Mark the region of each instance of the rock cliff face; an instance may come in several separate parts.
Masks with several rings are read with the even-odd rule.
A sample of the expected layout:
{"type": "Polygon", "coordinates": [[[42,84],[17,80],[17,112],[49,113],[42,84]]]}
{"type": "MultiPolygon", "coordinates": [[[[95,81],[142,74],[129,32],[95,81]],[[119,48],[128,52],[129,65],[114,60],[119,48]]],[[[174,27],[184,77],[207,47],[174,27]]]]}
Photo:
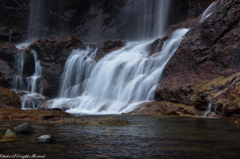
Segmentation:
{"type": "Polygon", "coordinates": [[[240,59],[239,55],[240,51],[240,42],[239,40],[240,36],[239,31],[240,33],[240,9],[239,11],[240,4],[240,0],[230,0],[224,2],[220,9],[216,11],[208,18],[193,28],[188,32],[174,55],[170,60],[165,68],[163,77],[161,81],[161,87],[177,86],[188,83],[193,82],[197,82],[205,80],[210,80],[215,78],[219,76],[223,76],[225,77],[240,71],[240,59]]]}
{"type": "Polygon", "coordinates": [[[19,51],[15,46],[9,43],[4,43],[6,44],[0,44],[0,78],[0,86],[6,87],[10,87],[11,85],[11,83],[15,74],[14,67],[15,56],[19,51]]]}
{"type": "MultiPolygon", "coordinates": [[[[20,0],[18,1],[13,0],[1,1],[0,12],[0,43],[9,42],[18,42],[21,40],[25,40],[29,31],[29,25],[31,16],[31,10],[41,10],[41,15],[38,20],[39,20],[39,38],[50,38],[60,39],[68,35],[74,36],[83,41],[97,42],[112,39],[122,39],[126,40],[131,39],[136,39],[137,29],[135,28],[142,24],[137,24],[137,16],[139,15],[140,9],[137,1],[133,3],[129,0],[87,0],[81,1],[73,0],[71,1],[41,0],[41,6],[38,4],[34,5],[34,1],[28,0],[20,0]]],[[[171,2],[169,13],[169,25],[175,24],[189,17],[195,17],[202,13],[213,0],[175,0],[171,2]]],[[[148,23],[156,15],[148,15],[142,19],[144,23],[148,23]]],[[[159,0],[152,0],[157,1],[159,0]]]]}

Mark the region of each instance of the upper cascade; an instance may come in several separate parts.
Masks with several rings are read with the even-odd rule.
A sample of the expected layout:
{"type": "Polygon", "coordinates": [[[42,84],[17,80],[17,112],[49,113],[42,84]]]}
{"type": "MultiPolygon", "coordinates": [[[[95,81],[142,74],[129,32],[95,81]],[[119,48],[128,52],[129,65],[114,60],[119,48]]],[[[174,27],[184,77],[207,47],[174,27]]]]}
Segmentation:
{"type": "Polygon", "coordinates": [[[133,36],[132,33],[126,33],[130,36],[126,37],[132,39],[139,41],[144,41],[164,36],[167,29],[168,18],[168,14],[169,6],[171,2],[171,0],[153,0],[149,1],[141,0],[129,0],[127,4],[129,6],[130,6],[131,10],[138,10],[133,14],[129,14],[129,10],[127,13],[123,14],[123,18],[126,19],[129,26],[134,26],[135,31],[133,36]]]}

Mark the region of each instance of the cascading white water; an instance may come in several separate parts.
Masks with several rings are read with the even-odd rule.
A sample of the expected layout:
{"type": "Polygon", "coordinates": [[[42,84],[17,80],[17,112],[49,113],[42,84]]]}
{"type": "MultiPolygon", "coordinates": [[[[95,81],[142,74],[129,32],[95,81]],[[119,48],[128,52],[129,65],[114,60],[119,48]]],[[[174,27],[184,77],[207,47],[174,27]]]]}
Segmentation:
{"type": "Polygon", "coordinates": [[[23,80],[23,69],[24,65],[25,53],[23,50],[22,52],[15,55],[15,62],[16,66],[15,64],[17,74],[15,75],[17,76],[14,76],[12,84],[12,88],[15,89],[20,90],[24,90],[25,88],[25,84],[23,80]]]}
{"type": "Polygon", "coordinates": [[[69,58],[65,66],[65,69],[62,80],[62,87],[60,95],[60,98],[47,102],[52,108],[57,107],[61,108],[66,106],[71,108],[68,112],[75,113],[100,114],[118,114],[131,111],[139,104],[153,99],[153,93],[159,80],[165,66],[176,50],[181,41],[183,36],[187,33],[188,29],[180,29],[175,32],[170,39],[165,42],[160,52],[149,57],[147,50],[150,42],[138,44],[134,43],[128,43],[127,46],[119,50],[111,52],[95,64],[93,60],[95,54],[95,50],[89,55],[89,49],[85,50],[75,50],[69,58]],[[86,71],[90,71],[90,76],[84,75],[86,71]],[[72,97],[74,91],[77,96],[72,97]],[[81,71],[76,70],[81,67],[81,71]],[[81,76],[85,79],[80,80],[81,76]],[[79,89],[78,93],[75,92],[79,89]]]}
{"type": "Polygon", "coordinates": [[[199,23],[203,22],[204,20],[212,14],[215,9],[216,11],[217,4],[218,3],[214,2],[212,3],[211,3],[209,7],[204,11],[200,19],[199,23]]]}
{"type": "Polygon", "coordinates": [[[85,81],[84,80],[89,78],[91,72],[94,65],[95,65],[95,61],[93,59],[95,56],[97,50],[95,48],[94,50],[89,47],[87,47],[86,50],[73,50],[66,63],[66,66],[62,75],[61,80],[60,97],[66,97],[64,98],[71,97],[75,97],[79,95],[80,95],[78,90],[80,89],[79,87],[84,84],[80,84],[85,81]]]}
{"type": "Polygon", "coordinates": [[[24,95],[21,96],[22,102],[22,109],[31,108],[39,108],[43,102],[42,100],[45,97],[37,93],[42,93],[42,90],[43,88],[40,83],[40,87],[38,91],[37,90],[37,81],[41,75],[42,69],[40,65],[40,61],[39,61],[36,53],[33,49],[31,52],[33,54],[35,62],[35,71],[33,75],[24,79],[23,75],[23,71],[25,55],[24,51],[16,55],[15,60],[17,71],[17,75],[14,77],[12,85],[12,88],[16,90],[16,92],[25,92],[24,95]]]}
{"type": "MultiPolygon", "coordinates": [[[[28,85],[27,90],[31,92],[32,93],[37,93],[37,89],[36,82],[37,84],[37,79],[41,76],[42,68],[40,64],[40,60],[39,62],[38,57],[35,51],[33,50],[30,52],[33,54],[35,62],[35,71],[33,75],[27,78],[27,81],[28,85]]],[[[42,89],[41,88],[39,93],[42,93],[42,89]]]]}

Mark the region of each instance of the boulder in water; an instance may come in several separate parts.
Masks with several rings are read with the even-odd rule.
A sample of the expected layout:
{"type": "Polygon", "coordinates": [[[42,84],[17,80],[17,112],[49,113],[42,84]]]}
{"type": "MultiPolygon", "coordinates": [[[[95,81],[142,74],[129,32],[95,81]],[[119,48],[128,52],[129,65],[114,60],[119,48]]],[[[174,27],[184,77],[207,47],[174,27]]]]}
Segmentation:
{"type": "Polygon", "coordinates": [[[49,143],[55,142],[55,140],[54,136],[50,135],[43,135],[38,138],[40,142],[49,143]]]}
{"type": "Polygon", "coordinates": [[[9,129],[8,128],[3,138],[8,139],[12,138],[16,138],[18,136],[16,134],[9,129]]]}
{"type": "Polygon", "coordinates": [[[34,129],[27,123],[24,123],[16,127],[16,134],[20,134],[33,133],[34,129]]]}

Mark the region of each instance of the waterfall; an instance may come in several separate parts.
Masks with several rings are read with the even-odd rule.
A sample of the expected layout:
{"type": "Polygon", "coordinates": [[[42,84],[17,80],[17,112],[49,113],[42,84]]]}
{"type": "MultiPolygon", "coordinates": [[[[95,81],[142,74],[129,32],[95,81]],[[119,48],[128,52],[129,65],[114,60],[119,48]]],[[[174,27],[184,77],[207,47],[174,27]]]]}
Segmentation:
{"type": "Polygon", "coordinates": [[[17,74],[14,76],[12,84],[12,88],[15,89],[20,90],[24,90],[25,88],[25,84],[23,80],[23,69],[24,65],[25,53],[23,50],[22,52],[15,55],[15,67],[17,74]]]}
{"type": "Polygon", "coordinates": [[[41,32],[40,32],[43,26],[43,9],[45,1],[43,0],[31,0],[30,5],[29,24],[28,22],[28,39],[33,38],[37,38],[41,37],[41,32]]]}
{"type": "Polygon", "coordinates": [[[35,71],[33,75],[29,77],[25,78],[23,75],[24,62],[25,56],[26,56],[24,51],[20,53],[15,56],[15,63],[17,75],[13,78],[12,87],[16,92],[25,92],[21,94],[22,105],[22,109],[31,108],[39,108],[43,102],[43,100],[45,97],[38,93],[42,93],[43,87],[43,86],[40,79],[42,70],[40,63],[40,62],[36,53],[33,49],[31,52],[33,54],[35,62],[35,71]],[[38,87],[39,87],[37,90],[37,82],[39,79],[39,82],[38,87]]]}
{"type": "Polygon", "coordinates": [[[164,36],[165,33],[167,28],[168,10],[171,0],[153,0],[149,1],[145,0],[128,0],[127,6],[132,6],[129,11],[128,9],[126,12],[123,16],[124,19],[128,19],[127,24],[134,30],[131,30],[127,31],[127,37],[131,39],[144,41],[147,40],[157,38],[164,36]]]}
{"type": "Polygon", "coordinates": [[[77,97],[75,96],[79,95],[79,88],[78,88],[83,81],[84,83],[84,79],[88,79],[91,71],[93,67],[95,64],[94,58],[97,50],[96,49],[92,49],[89,47],[87,47],[86,50],[73,50],[66,63],[66,66],[62,75],[61,80],[60,97],[77,97]]]}
{"type": "MultiPolygon", "coordinates": [[[[37,93],[37,87],[36,82],[37,84],[37,79],[41,76],[42,68],[40,64],[40,60],[39,62],[38,57],[35,51],[33,50],[30,52],[33,54],[35,62],[35,71],[33,75],[27,78],[28,86],[27,90],[31,92],[32,93],[37,93]]],[[[39,93],[42,93],[42,89],[40,89],[39,93]]]]}
{"type": "Polygon", "coordinates": [[[69,113],[103,114],[117,114],[129,112],[135,109],[139,104],[153,99],[153,93],[159,81],[164,68],[168,61],[172,56],[178,47],[184,35],[187,33],[188,29],[181,29],[174,32],[171,38],[165,42],[161,51],[149,57],[147,49],[150,43],[151,42],[137,43],[129,43],[124,48],[110,53],[96,63],[93,61],[96,51],[89,48],[85,50],[74,50],[66,63],[62,77],[60,98],[47,102],[53,108],[60,107],[58,108],[66,107],[70,108],[69,113]]]}

